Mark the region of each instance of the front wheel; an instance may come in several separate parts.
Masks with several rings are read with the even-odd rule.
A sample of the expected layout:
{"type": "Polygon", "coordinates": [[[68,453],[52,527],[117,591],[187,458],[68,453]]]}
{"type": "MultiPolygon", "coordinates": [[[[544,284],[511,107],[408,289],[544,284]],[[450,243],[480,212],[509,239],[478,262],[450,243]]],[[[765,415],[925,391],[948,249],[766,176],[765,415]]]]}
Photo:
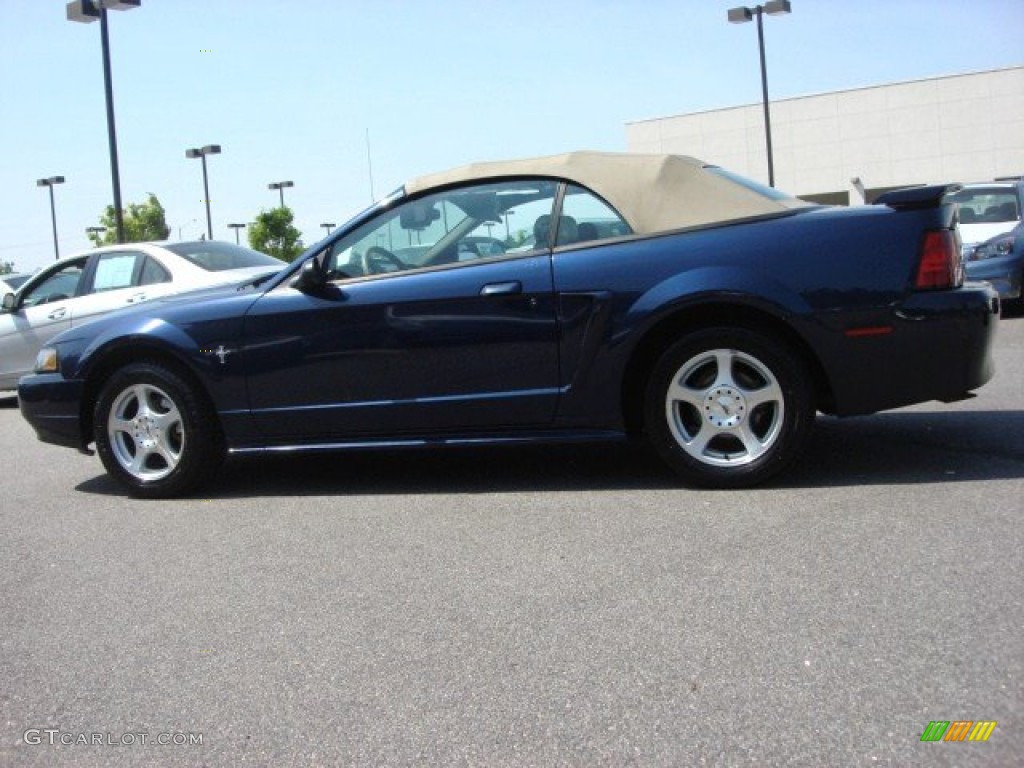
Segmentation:
{"type": "Polygon", "coordinates": [[[764,334],[737,328],[714,328],[692,333],[666,350],[655,365],[647,387],[645,406],[645,430],[657,453],[685,480],[705,487],[732,488],[749,486],[764,481],[787,467],[800,452],[810,432],[814,416],[813,398],[804,364],[783,342],[764,334]]]}
{"type": "Polygon", "coordinates": [[[182,495],[209,479],[219,468],[224,458],[223,442],[214,414],[204,398],[184,379],[169,369],[153,364],[132,364],[117,371],[102,389],[94,410],[94,434],[98,453],[109,474],[128,488],[134,495],[149,498],[164,498],[182,495]]]}

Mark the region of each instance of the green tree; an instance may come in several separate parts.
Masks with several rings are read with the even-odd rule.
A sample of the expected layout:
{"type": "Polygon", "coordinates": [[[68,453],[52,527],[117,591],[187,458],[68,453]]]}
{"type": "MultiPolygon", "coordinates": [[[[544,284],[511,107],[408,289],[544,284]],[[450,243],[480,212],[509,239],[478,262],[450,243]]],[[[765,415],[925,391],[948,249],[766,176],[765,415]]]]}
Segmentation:
{"type": "Polygon", "coordinates": [[[527,229],[518,229],[508,238],[506,239],[505,243],[507,247],[517,247],[522,245],[526,242],[528,235],[527,229]]]}
{"type": "Polygon", "coordinates": [[[291,263],[302,252],[303,248],[300,242],[301,234],[293,225],[293,212],[287,207],[277,207],[270,210],[262,210],[249,227],[248,236],[250,246],[254,249],[291,263]]]}
{"type": "Polygon", "coordinates": [[[5,274],[11,274],[14,270],[14,263],[9,261],[0,261],[0,275],[5,274]]]}
{"type": "MultiPolygon", "coordinates": [[[[141,242],[167,239],[170,231],[166,221],[164,208],[154,194],[149,192],[147,202],[140,204],[129,204],[123,214],[123,222],[126,242],[141,242]]],[[[117,237],[114,206],[108,206],[100,220],[100,225],[106,229],[102,234],[90,233],[90,238],[96,246],[116,243],[117,237]]]]}

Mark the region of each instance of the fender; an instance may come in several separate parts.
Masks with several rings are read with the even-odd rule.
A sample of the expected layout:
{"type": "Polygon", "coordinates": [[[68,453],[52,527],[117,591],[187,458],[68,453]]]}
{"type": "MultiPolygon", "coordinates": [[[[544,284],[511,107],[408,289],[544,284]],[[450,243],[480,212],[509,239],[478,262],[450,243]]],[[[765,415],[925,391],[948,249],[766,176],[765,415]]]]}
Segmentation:
{"type": "Polygon", "coordinates": [[[713,302],[740,303],[766,312],[784,320],[794,317],[809,317],[814,311],[802,295],[761,271],[735,264],[728,265],[700,268],[669,277],[644,293],[631,305],[624,318],[623,327],[632,335],[641,334],[658,323],[668,315],[682,308],[713,302]]]}
{"type": "Polygon", "coordinates": [[[165,303],[160,312],[151,305],[108,315],[82,327],[90,330],[87,344],[81,348],[73,342],[78,335],[71,331],[66,339],[58,336],[57,342],[72,341],[62,351],[62,365],[67,376],[88,381],[97,375],[103,376],[107,367],[143,357],[147,351],[154,356],[168,356],[192,372],[201,383],[219,412],[231,407],[227,404],[246,402],[243,352],[239,347],[245,312],[239,305],[254,302],[258,296],[237,296],[170,308],[165,303]]]}

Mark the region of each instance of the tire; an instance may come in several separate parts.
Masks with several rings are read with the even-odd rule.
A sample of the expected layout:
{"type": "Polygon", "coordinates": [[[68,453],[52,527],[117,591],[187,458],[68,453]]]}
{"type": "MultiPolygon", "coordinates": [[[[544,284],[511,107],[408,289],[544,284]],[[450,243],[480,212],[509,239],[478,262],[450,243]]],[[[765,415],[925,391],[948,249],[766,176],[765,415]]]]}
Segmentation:
{"type": "Polygon", "coordinates": [[[94,409],[94,435],[98,453],[108,473],[139,498],[167,498],[183,495],[209,480],[219,469],[225,457],[224,443],[215,414],[203,395],[176,373],[159,364],[130,364],[117,371],[103,387],[94,409]]]}
{"type": "Polygon", "coordinates": [[[691,333],[666,350],[655,364],[648,383],[644,408],[645,433],[658,454],[685,482],[712,488],[738,488],[759,484],[786,468],[799,455],[812,429],[815,412],[808,374],[800,359],[781,341],[770,335],[740,328],[713,328],[691,333]]]}

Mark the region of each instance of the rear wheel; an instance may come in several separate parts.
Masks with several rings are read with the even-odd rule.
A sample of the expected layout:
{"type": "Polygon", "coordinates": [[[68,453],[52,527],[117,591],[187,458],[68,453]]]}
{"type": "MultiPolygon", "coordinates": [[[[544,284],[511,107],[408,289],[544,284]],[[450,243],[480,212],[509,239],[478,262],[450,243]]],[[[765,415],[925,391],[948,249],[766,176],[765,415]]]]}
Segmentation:
{"type": "Polygon", "coordinates": [[[769,335],[739,328],[714,328],[692,333],[666,350],[656,364],[648,383],[645,405],[645,429],[658,454],[686,481],[707,487],[728,488],[749,486],[766,480],[789,465],[800,452],[812,427],[814,414],[812,393],[805,367],[784,343],[769,335]]]}
{"type": "Polygon", "coordinates": [[[211,478],[219,468],[224,458],[223,440],[214,414],[203,396],[175,372],[156,364],[133,364],[116,371],[101,391],[94,412],[94,434],[98,453],[109,474],[128,487],[134,495],[149,498],[165,498],[184,494],[211,478]]]}

